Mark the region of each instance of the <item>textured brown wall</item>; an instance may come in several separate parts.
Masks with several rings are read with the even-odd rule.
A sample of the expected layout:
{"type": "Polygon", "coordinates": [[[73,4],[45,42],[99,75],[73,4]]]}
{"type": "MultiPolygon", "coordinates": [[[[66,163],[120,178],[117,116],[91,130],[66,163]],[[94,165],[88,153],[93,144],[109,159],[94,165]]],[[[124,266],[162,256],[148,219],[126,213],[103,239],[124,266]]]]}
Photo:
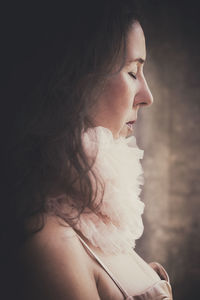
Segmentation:
{"type": "Polygon", "coordinates": [[[143,165],[145,172],[145,184],[142,194],[142,198],[146,205],[143,219],[145,226],[143,237],[137,243],[137,251],[148,261],[158,261],[163,264],[169,273],[174,292],[175,300],[200,299],[196,292],[200,293],[200,248],[199,235],[200,207],[199,203],[200,193],[200,85],[199,81],[200,59],[200,25],[197,2],[190,1],[190,5],[183,1],[153,1],[149,0],[146,13],[148,22],[144,27],[147,38],[148,60],[145,67],[145,72],[154,97],[154,104],[149,108],[143,108],[140,113],[136,129],[136,135],[139,147],[145,150],[143,165]]]}

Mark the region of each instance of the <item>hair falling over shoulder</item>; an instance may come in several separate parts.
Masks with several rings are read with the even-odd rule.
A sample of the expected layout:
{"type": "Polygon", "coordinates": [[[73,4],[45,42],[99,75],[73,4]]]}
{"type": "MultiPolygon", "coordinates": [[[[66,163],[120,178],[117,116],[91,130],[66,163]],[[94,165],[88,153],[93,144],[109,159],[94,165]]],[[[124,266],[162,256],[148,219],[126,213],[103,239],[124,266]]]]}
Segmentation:
{"type": "MultiPolygon", "coordinates": [[[[15,18],[19,21],[12,27],[14,48],[12,57],[10,57],[10,75],[8,83],[11,88],[7,90],[7,100],[4,107],[6,139],[4,145],[5,152],[3,160],[2,169],[4,176],[4,196],[2,200],[2,208],[1,219],[4,223],[3,238],[12,240],[11,244],[20,243],[25,240],[28,235],[41,229],[44,224],[43,214],[48,211],[60,217],[67,223],[73,226],[86,206],[95,212],[98,208],[94,203],[95,195],[88,173],[95,161],[89,161],[83,147],[81,137],[82,132],[93,126],[88,116],[88,110],[95,102],[102,90],[107,79],[118,65],[118,71],[123,65],[126,53],[125,44],[127,33],[131,25],[138,17],[136,10],[136,1],[129,0],[91,1],[72,1],[65,10],[49,8],[48,12],[41,9],[36,12],[28,10],[21,18],[15,18]],[[63,213],[62,209],[63,201],[72,201],[77,210],[77,216],[72,217],[63,213]],[[27,221],[35,216],[37,221],[28,233],[26,228],[27,221]]],[[[94,173],[95,182],[99,180],[94,173]]]]}

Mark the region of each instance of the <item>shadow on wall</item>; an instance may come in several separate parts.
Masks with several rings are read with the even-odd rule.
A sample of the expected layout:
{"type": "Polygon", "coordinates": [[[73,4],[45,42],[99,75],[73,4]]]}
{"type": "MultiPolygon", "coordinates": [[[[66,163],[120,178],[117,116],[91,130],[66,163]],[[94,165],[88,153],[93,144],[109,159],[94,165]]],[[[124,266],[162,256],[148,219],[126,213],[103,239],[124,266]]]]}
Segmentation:
{"type": "Polygon", "coordinates": [[[149,24],[144,29],[147,39],[147,62],[145,68],[146,77],[154,97],[154,105],[141,110],[136,130],[136,135],[139,147],[145,150],[143,165],[145,173],[145,183],[142,194],[142,199],[145,203],[145,212],[143,217],[145,228],[143,236],[137,243],[136,250],[148,261],[160,261],[168,271],[176,300],[194,299],[198,298],[200,279],[200,262],[199,258],[200,246],[198,242],[200,213],[199,201],[200,189],[200,134],[200,92],[199,79],[200,59],[199,55],[200,47],[200,40],[196,40],[200,35],[200,26],[195,4],[188,7],[184,1],[179,2],[179,6],[171,1],[149,1],[147,6],[146,12],[149,24]]]}

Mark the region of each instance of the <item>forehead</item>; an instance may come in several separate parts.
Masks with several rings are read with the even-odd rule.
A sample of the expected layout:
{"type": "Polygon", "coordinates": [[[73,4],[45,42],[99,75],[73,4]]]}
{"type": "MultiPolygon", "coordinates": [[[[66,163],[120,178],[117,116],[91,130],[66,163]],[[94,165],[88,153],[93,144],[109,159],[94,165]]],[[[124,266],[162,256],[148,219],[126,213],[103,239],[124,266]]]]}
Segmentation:
{"type": "Polygon", "coordinates": [[[144,61],[146,58],[146,49],[144,33],[141,26],[138,22],[134,22],[131,27],[128,33],[127,38],[127,59],[135,59],[139,57],[141,57],[144,61]]]}

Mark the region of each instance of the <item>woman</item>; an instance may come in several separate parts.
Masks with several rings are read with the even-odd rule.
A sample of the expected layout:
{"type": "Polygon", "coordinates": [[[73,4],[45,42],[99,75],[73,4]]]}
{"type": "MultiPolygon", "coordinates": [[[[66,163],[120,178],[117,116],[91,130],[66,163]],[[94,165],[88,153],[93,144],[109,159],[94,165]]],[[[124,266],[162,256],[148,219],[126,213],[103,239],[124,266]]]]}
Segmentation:
{"type": "Polygon", "coordinates": [[[152,104],[153,99],[143,73],[143,68],[146,57],[145,39],[143,31],[138,19],[133,1],[102,1],[90,4],[89,11],[85,4],[71,5],[66,17],[57,19],[57,29],[38,26],[41,37],[40,43],[36,43],[32,33],[29,48],[35,47],[24,64],[25,76],[16,85],[20,91],[20,83],[24,92],[18,97],[23,100],[16,120],[13,121],[13,132],[8,151],[9,169],[7,165],[10,190],[8,203],[13,212],[12,221],[7,222],[9,237],[13,236],[12,241],[7,247],[7,282],[17,282],[16,289],[21,299],[106,299],[172,299],[168,276],[163,267],[156,263],[149,265],[134,252],[135,240],[141,236],[143,229],[141,216],[144,206],[139,197],[142,180],[142,171],[140,161],[144,152],[137,148],[134,137],[128,137],[132,133],[139,109],[152,104]],[[13,261],[15,265],[14,276],[9,277],[13,261]]]}

